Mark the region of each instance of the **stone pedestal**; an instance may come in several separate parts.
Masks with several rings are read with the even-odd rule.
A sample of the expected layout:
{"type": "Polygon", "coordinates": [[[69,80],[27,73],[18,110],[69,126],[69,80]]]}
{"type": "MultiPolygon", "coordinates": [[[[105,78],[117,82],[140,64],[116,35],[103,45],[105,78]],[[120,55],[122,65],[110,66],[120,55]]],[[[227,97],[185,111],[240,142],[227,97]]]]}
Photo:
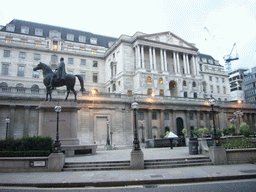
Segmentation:
{"type": "Polygon", "coordinates": [[[227,160],[226,151],[224,147],[220,146],[211,146],[209,150],[210,159],[211,159],[214,165],[223,165],[227,164],[227,160]]]}
{"type": "Polygon", "coordinates": [[[144,169],[144,155],[142,151],[140,150],[132,150],[131,154],[130,167],[132,169],[144,169]]]}
{"type": "MultiPolygon", "coordinates": [[[[78,116],[77,111],[81,109],[77,106],[77,103],[73,102],[66,101],[64,102],[59,102],[59,104],[62,108],[61,107],[61,111],[59,114],[59,138],[62,146],[63,145],[79,145],[79,140],[77,137],[78,120],[78,116]]],[[[54,108],[57,104],[57,102],[53,101],[49,102],[41,102],[38,108],[39,110],[39,130],[38,135],[43,136],[48,136],[52,137],[53,140],[56,140],[56,133],[57,115],[54,109],[54,108]]]]}
{"type": "Polygon", "coordinates": [[[61,172],[65,163],[65,155],[62,153],[51,153],[49,157],[48,158],[48,170],[50,171],[57,172],[61,172]]]}

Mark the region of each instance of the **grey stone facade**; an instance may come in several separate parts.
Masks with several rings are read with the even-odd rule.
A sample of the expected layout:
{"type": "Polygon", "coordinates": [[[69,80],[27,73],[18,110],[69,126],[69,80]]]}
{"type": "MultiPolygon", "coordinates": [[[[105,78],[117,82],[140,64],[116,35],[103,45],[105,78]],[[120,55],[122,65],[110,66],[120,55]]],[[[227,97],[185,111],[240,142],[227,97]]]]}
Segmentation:
{"type": "MultiPolygon", "coordinates": [[[[209,55],[199,54],[197,48],[192,44],[187,42],[171,32],[166,32],[154,34],[146,34],[138,32],[131,36],[122,35],[118,38],[107,37],[65,28],[17,20],[14,20],[0,30],[0,62],[1,66],[0,83],[0,137],[4,139],[6,131],[5,117],[10,117],[11,121],[9,126],[8,135],[17,138],[27,135],[38,135],[39,112],[37,108],[44,99],[45,95],[42,73],[34,73],[32,69],[41,61],[49,65],[52,69],[56,68],[60,57],[64,57],[67,73],[80,74],[84,77],[86,93],[79,93],[77,104],[81,108],[78,112],[78,136],[80,144],[89,144],[106,145],[107,121],[110,121],[110,129],[111,143],[121,147],[131,146],[133,138],[133,126],[131,106],[131,102],[135,100],[139,103],[138,117],[139,137],[141,141],[142,134],[147,139],[157,138],[167,130],[172,131],[180,136],[182,128],[187,128],[190,134],[190,129],[204,127],[210,128],[212,124],[210,107],[206,100],[212,95],[218,100],[216,111],[216,126],[221,129],[228,126],[235,110],[240,109],[246,114],[243,120],[249,123],[252,129],[256,121],[254,105],[240,104],[229,102],[229,87],[228,76],[223,67],[209,55]],[[29,32],[25,34],[26,30],[21,31],[21,26],[29,28],[29,32]],[[98,90],[96,95],[91,94],[93,89],[98,90]],[[41,30],[43,31],[42,35],[35,33],[41,30]],[[7,26],[15,26],[14,30],[7,26]]],[[[54,102],[64,99],[65,87],[53,91],[54,102]]]]}

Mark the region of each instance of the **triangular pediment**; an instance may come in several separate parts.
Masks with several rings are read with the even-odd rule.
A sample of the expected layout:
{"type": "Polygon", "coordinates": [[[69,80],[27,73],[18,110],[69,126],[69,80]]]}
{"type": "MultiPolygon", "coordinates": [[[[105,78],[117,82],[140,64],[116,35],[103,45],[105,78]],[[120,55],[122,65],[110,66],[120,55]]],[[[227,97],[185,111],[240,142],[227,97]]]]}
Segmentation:
{"type": "Polygon", "coordinates": [[[150,40],[150,41],[154,41],[167,44],[178,46],[193,49],[198,49],[192,44],[187,42],[181,38],[170,32],[162,32],[164,33],[160,33],[144,35],[140,36],[141,39],[150,40]]]}

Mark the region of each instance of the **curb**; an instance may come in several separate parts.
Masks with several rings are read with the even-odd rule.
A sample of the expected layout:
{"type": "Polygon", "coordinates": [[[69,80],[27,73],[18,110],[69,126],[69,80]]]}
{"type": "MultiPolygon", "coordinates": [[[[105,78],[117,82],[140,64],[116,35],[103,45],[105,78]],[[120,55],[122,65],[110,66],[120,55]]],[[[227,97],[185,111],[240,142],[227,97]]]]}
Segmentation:
{"type": "Polygon", "coordinates": [[[90,182],[86,182],[58,183],[0,183],[0,186],[7,186],[34,187],[53,188],[57,188],[78,187],[116,187],[132,185],[146,185],[167,184],[188,183],[199,182],[220,181],[229,180],[250,179],[256,178],[256,174],[251,174],[249,175],[243,175],[225,176],[207,177],[189,178],[169,179],[148,180],[143,180],[123,181],[114,181],[106,182],[108,181],[90,182]]]}

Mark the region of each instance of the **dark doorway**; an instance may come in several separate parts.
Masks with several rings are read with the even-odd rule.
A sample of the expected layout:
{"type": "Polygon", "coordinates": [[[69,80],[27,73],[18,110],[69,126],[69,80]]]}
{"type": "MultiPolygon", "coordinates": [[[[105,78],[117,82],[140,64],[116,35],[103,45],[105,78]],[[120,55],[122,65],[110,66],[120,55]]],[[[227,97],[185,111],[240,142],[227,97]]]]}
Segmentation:
{"type": "Polygon", "coordinates": [[[184,136],[182,132],[182,130],[184,127],[183,123],[183,119],[179,117],[179,118],[176,119],[177,134],[179,137],[182,136],[184,136]]]}
{"type": "Polygon", "coordinates": [[[183,119],[179,117],[179,118],[176,119],[177,134],[177,135],[179,138],[178,137],[178,141],[177,145],[180,146],[185,146],[185,141],[184,134],[182,132],[183,127],[184,129],[183,119]]]}
{"type": "Polygon", "coordinates": [[[165,133],[168,131],[170,131],[169,127],[167,125],[165,128],[165,133]]]}

